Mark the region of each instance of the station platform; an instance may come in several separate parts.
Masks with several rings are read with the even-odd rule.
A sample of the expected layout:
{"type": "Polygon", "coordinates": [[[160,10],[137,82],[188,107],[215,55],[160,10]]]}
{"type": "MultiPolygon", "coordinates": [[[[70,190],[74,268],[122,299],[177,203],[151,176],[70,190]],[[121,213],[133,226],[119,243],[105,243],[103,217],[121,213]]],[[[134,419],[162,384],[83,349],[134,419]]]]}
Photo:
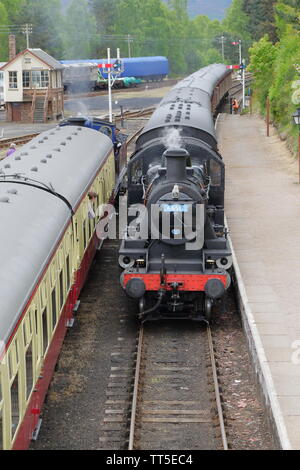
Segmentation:
{"type": "Polygon", "coordinates": [[[282,142],[273,128],[270,137],[266,137],[266,125],[260,117],[222,114],[218,124],[219,149],[224,159],[226,170],[226,189],[225,204],[227,221],[234,252],[235,269],[240,283],[239,290],[243,302],[244,318],[251,337],[249,341],[264,390],[265,397],[274,421],[280,447],[284,449],[300,449],[300,186],[298,182],[298,165],[291,156],[284,142],[282,142]]]}

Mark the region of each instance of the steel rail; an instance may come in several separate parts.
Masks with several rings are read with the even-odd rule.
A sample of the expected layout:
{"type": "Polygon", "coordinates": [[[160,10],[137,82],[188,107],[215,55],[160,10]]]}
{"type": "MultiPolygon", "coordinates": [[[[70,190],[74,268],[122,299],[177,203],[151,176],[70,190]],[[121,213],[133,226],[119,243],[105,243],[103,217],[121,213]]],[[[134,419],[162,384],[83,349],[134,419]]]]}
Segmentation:
{"type": "Polygon", "coordinates": [[[224,450],[228,450],[228,446],[226,433],[222,407],[220,394],[219,389],[219,385],[217,373],[217,369],[215,360],[211,330],[209,325],[207,325],[207,330],[209,349],[212,368],[213,377],[217,409],[219,421],[221,433],[222,444],[224,450]]]}
{"type": "Polygon", "coordinates": [[[126,143],[127,143],[127,146],[131,144],[142,131],[143,131],[144,127],[144,126],[142,127],[134,134],[130,137],[126,143]]]}
{"type": "Polygon", "coordinates": [[[133,395],[131,411],[130,422],[130,430],[129,437],[128,450],[134,450],[134,442],[135,428],[137,411],[138,397],[139,382],[140,376],[141,364],[143,344],[144,332],[142,325],[139,333],[138,344],[136,362],[135,372],[135,376],[133,390],[133,395]]]}
{"type": "Polygon", "coordinates": [[[128,119],[133,118],[137,118],[145,116],[147,116],[153,113],[156,108],[154,107],[149,107],[151,108],[147,108],[140,110],[129,111],[124,111],[123,114],[124,115],[118,114],[115,115],[116,120],[121,120],[123,116],[123,119],[127,118],[128,119]]]}
{"type": "MultiPolygon", "coordinates": [[[[9,147],[11,143],[15,143],[17,145],[21,145],[27,143],[35,137],[39,135],[39,133],[34,133],[30,134],[21,136],[5,138],[0,140],[0,149],[3,149],[9,147]]],[[[147,108],[147,109],[139,111],[130,112],[125,112],[123,116],[125,118],[146,116],[152,113],[154,113],[153,112],[155,108],[147,108]]],[[[142,132],[143,128],[143,127],[140,129],[131,137],[130,138],[127,143],[131,143],[134,138],[135,138],[142,132]]],[[[116,120],[120,120],[120,115],[116,115],[116,120]]]]}
{"type": "Polygon", "coordinates": [[[0,140],[0,149],[8,147],[11,143],[15,143],[18,145],[24,144],[28,142],[38,135],[40,134],[38,133],[32,133],[34,134],[25,135],[17,137],[3,138],[5,139],[0,140]]]}

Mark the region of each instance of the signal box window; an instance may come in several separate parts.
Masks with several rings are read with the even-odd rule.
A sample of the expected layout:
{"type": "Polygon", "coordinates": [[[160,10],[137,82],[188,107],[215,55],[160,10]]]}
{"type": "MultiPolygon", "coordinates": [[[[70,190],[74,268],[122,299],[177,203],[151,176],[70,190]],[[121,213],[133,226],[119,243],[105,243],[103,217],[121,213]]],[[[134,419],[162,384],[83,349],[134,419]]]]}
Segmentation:
{"type": "Polygon", "coordinates": [[[32,87],[35,88],[45,88],[49,86],[49,75],[48,71],[32,71],[32,87]]]}
{"type": "Polygon", "coordinates": [[[10,71],[9,74],[9,88],[12,89],[16,89],[18,88],[18,84],[17,73],[16,71],[10,71]]]}
{"type": "Polygon", "coordinates": [[[23,87],[26,88],[30,88],[30,72],[28,71],[23,71],[23,87]]]}

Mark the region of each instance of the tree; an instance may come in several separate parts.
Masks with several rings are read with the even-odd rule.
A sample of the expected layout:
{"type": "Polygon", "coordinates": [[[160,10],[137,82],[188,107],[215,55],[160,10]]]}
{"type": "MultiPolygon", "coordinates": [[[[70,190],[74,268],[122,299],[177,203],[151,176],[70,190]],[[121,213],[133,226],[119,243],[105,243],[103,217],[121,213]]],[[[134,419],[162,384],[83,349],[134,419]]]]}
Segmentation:
{"type": "Polygon", "coordinates": [[[250,34],[249,29],[249,18],[247,14],[243,10],[244,5],[243,0],[233,0],[231,5],[226,11],[226,15],[222,23],[223,29],[226,33],[224,35],[226,39],[225,44],[225,56],[229,59],[231,63],[238,63],[239,58],[238,54],[237,47],[232,45],[232,43],[241,40],[242,42],[242,57],[248,61],[248,50],[251,45],[253,41],[250,34]]]}
{"type": "MultiPolygon", "coordinates": [[[[1,37],[0,46],[0,61],[6,61],[8,57],[8,35],[4,33],[0,33],[0,39],[1,37]]],[[[8,16],[6,8],[2,1],[0,1],[0,11],[1,25],[4,25],[3,26],[8,24],[8,16]]]]}
{"type": "Polygon", "coordinates": [[[276,17],[276,24],[280,37],[286,34],[287,30],[291,25],[293,29],[300,31],[300,5],[298,0],[284,0],[282,1],[278,1],[275,7],[276,17]]]}
{"type": "MultiPolygon", "coordinates": [[[[28,23],[33,25],[33,32],[30,38],[30,47],[43,49],[47,52],[55,57],[60,58],[63,52],[63,44],[62,40],[63,32],[63,22],[61,12],[61,7],[60,0],[23,0],[16,12],[14,15],[14,20],[16,24],[23,24],[28,23]]],[[[17,38],[18,51],[26,48],[26,43],[24,35],[20,34],[17,38]]]]}
{"type": "Polygon", "coordinates": [[[91,13],[94,17],[96,22],[97,28],[97,33],[104,33],[111,34],[115,32],[115,24],[119,0],[88,0],[89,5],[91,13]]]}
{"type": "Polygon", "coordinates": [[[191,22],[190,30],[192,39],[190,46],[188,49],[189,53],[187,59],[189,70],[195,70],[214,62],[222,62],[221,45],[219,39],[223,33],[223,31],[219,21],[215,20],[211,21],[206,15],[197,15],[191,22]]]}
{"type": "MultiPolygon", "coordinates": [[[[1,2],[4,6],[6,10],[8,19],[10,24],[15,24],[14,20],[16,16],[20,10],[21,7],[24,2],[24,0],[1,0],[1,2]]],[[[1,18],[0,22],[2,22],[2,17],[0,17],[1,18]]]]}
{"type": "Polygon", "coordinates": [[[247,30],[251,35],[254,40],[258,40],[266,34],[268,34],[270,40],[275,43],[277,39],[275,23],[275,13],[274,6],[277,0],[243,0],[243,10],[246,14],[248,18],[247,30]]]}
{"type": "Polygon", "coordinates": [[[171,9],[175,12],[177,19],[181,19],[188,20],[187,6],[188,0],[168,0],[168,4],[171,9]]]}
{"type": "Polygon", "coordinates": [[[290,126],[290,116],[295,111],[292,99],[293,90],[291,85],[298,79],[298,75],[295,64],[299,63],[300,55],[299,33],[290,25],[286,29],[286,33],[281,39],[277,46],[276,62],[274,63],[273,80],[270,89],[271,110],[276,121],[283,126],[290,126]]]}
{"type": "MultiPolygon", "coordinates": [[[[291,115],[295,110],[296,103],[293,100],[296,85],[299,78],[300,47],[299,34],[299,29],[300,7],[299,0],[278,0],[275,4],[271,0],[262,2],[274,5],[277,43],[273,45],[266,35],[252,46],[250,50],[251,57],[251,61],[249,69],[253,73],[255,78],[254,85],[254,91],[259,100],[261,111],[264,112],[266,96],[270,96],[271,110],[272,117],[279,128],[284,131],[290,136],[294,138],[296,148],[297,132],[294,126],[291,125],[291,115]]],[[[252,1],[253,4],[258,2],[252,1]]]]}
{"type": "Polygon", "coordinates": [[[73,0],[66,11],[64,22],[64,31],[63,38],[64,48],[63,57],[66,59],[85,59],[92,58],[97,40],[96,29],[96,23],[95,18],[91,15],[88,4],[86,0],[79,2],[77,0],[73,0]]]}
{"type": "Polygon", "coordinates": [[[266,100],[273,81],[274,71],[274,66],[277,55],[277,47],[273,45],[271,41],[269,41],[268,35],[266,35],[254,44],[252,48],[250,48],[250,53],[251,61],[248,70],[253,73],[255,81],[254,85],[259,101],[261,111],[263,111],[265,106],[266,100]]]}

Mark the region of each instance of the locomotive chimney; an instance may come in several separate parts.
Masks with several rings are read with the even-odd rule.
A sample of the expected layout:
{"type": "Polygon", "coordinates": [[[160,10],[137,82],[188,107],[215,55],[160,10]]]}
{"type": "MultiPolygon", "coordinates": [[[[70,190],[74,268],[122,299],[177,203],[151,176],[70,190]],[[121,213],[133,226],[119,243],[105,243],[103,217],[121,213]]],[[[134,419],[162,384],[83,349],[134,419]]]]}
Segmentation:
{"type": "Polygon", "coordinates": [[[167,171],[166,176],[167,180],[173,182],[184,181],[186,178],[186,171],[187,157],[190,156],[186,149],[180,148],[171,148],[164,151],[163,157],[166,158],[166,165],[167,171]]]}

